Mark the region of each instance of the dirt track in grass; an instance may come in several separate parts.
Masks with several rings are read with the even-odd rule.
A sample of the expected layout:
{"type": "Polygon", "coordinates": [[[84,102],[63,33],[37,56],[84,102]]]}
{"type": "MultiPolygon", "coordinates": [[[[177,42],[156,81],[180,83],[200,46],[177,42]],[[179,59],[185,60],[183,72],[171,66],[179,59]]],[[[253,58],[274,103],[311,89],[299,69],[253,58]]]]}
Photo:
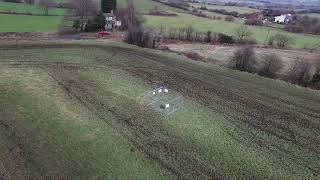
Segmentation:
{"type": "MultiPolygon", "coordinates": [[[[0,61],[1,65],[11,68],[40,68],[62,87],[70,97],[78,101],[104,121],[122,133],[135,147],[134,151],[138,151],[154,161],[179,179],[191,179],[195,177],[206,179],[212,178],[221,179],[227,178],[224,173],[218,170],[204,159],[199,158],[195,149],[181,149],[179,144],[183,143],[180,138],[173,135],[166,131],[166,127],[158,119],[163,118],[156,114],[148,112],[141,108],[137,102],[120,95],[102,89],[93,81],[82,76],[78,71],[104,71],[105,67],[110,67],[123,70],[134,76],[142,79],[152,85],[164,85],[203,105],[213,111],[223,114],[226,119],[234,124],[243,136],[233,137],[243,144],[254,144],[259,147],[267,149],[276,156],[282,157],[311,170],[318,177],[320,168],[310,164],[310,159],[304,159],[282,146],[281,142],[289,143],[293,148],[301,149],[311,157],[319,160],[320,136],[319,132],[320,126],[320,96],[305,95],[279,87],[273,87],[267,83],[263,84],[248,75],[242,78],[240,73],[233,73],[233,71],[212,68],[183,61],[147,51],[124,47],[114,46],[74,45],[63,45],[64,48],[96,48],[103,49],[106,53],[106,57],[93,58],[92,65],[84,65],[77,63],[30,61],[0,61]],[[111,113],[116,119],[111,121],[105,117],[106,113],[111,113]],[[275,142],[258,134],[264,134],[277,138],[275,142]],[[100,98],[103,93],[104,98],[100,98]],[[307,101],[308,106],[304,105],[307,101]]],[[[41,46],[33,45],[19,48],[35,49],[40,48],[58,48],[62,45],[51,45],[41,46]]],[[[7,49],[15,49],[18,47],[7,47],[7,49]]]]}

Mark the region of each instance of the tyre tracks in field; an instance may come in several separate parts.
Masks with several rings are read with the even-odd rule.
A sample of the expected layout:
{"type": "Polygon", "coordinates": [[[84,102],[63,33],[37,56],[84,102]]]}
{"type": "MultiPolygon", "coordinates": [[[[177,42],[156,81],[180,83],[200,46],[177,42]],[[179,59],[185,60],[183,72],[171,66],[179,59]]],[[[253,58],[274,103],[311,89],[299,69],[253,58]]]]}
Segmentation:
{"type": "MultiPolygon", "coordinates": [[[[296,131],[290,127],[287,123],[297,126],[301,126],[307,129],[318,130],[320,126],[317,120],[320,116],[320,111],[314,108],[304,106],[282,98],[274,100],[278,97],[266,92],[261,92],[257,89],[249,89],[250,84],[246,83],[249,87],[243,87],[243,81],[233,75],[223,74],[212,69],[196,68],[194,64],[188,63],[179,64],[173,59],[156,54],[134,49],[113,46],[83,45],[65,45],[62,47],[75,48],[98,48],[112,53],[111,56],[96,60],[94,65],[86,65],[75,63],[57,63],[25,62],[21,61],[14,64],[10,62],[2,62],[11,67],[40,67],[46,72],[67,92],[69,96],[74,98],[107,123],[114,126],[122,133],[124,127],[130,130],[130,134],[123,134],[138,150],[179,178],[183,179],[196,176],[225,178],[204,160],[190,156],[191,153],[176,149],[175,145],[163,139],[159,141],[158,136],[146,143],[142,143],[142,139],[148,137],[152,134],[150,121],[149,126],[138,124],[137,119],[147,121],[143,116],[153,118],[148,113],[141,111],[135,116],[129,117],[111,104],[103,102],[92,93],[94,85],[80,85],[84,80],[79,78],[75,70],[103,70],[106,66],[121,69],[132,75],[140,78],[152,85],[165,85],[221,114],[237,128],[245,134],[247,138],[233,137],[241,142],[249,144],[254,143],[267,149],[279,156],[284,156],[316,173],[317,167],[311,167],[307,161],[300,158],[280,145],[273,142],[267,142],[255,136],[257,132],[264,132],[299,147],[308,149],[308,153],[319,159],[319,141],[316,134],[296,131]],[[103,110],[111,113],[118,119],[116,124],[110,122],[103,116],[103,110]],[[187,163],[192,164],[197,169],[184,169],[183,165],[187,163]],[[154,154],[153,150],[164,152],[161,156],[154,154]],[[178,159],[185,159],[181,164],[175,164],[178,159]],[[65,74],[57,73],[57,69],[63,70],[65,74]],[[230,83],[225,82],[230,79],[230,83]],[[114,58],[118,56],[120,59],[114,58]]],[[[45,48],[61,48],[61,45],[50,45],[45,48]]],[[[33,46],[30,48],[43,48],[43,46],[33,46]]],[[[134,107],[134,101],[130,104],[134,107]]],[[[231,137],[234,134],[228,132],[231,137]]]]}
{"type": "Polygon", "coordinates": [[[102,100],[93,93],[99,91],[94,83],[82,79],[74,72],[70,73],[70,71],[66,69],[62,69],[58,70],[44,67],[43,70],[67,92],[68,96],[75,99],[92,112],[98,117],[116,130],[131,142],[136,151],[145,155],[154,162],[156,162],[178,179],[192,179],[198,177],[205,179],[209,179],[213,178],[218,179],[226,179],[226,177],[219,173],[208,163],[197,158],[191,154],[195,152],[190,152],[179,149],[176,146],[177,143],[182,143],[178,137],[170,136],[168,134],[158,131],[164,129],[161,124],[153,124],[161,119],[159,115],[148,112],[141,108],[138,103],[127,98],[123,101],[122,97],[110,92],[104,92],[104,96],[107,97],[107,100],[102,100]],[[105,112],[112,114],[118,120],[114,122],[109,118],[105,112]]]}
{"type": "MultiPolygon", "coordinates": [[[[139,67],[139,69],[130,66],[129,61],[118,67],[127,71],[133,75],[142,78],[152,84],[166,85],[176,91],[181,92],[186,96],[190,97],[204,105],[224,115],[232,123],[239,124],[236,126],[244,131],[248,131],[248,126],[252,127],[258,131],[261,131],[293,144],[301,148],[305,148],[316,157],[320,159],[319,153],[320,141],[316,134],[301,134],[306,132],[298,132],[290,128],[287,123],[293,123],[300,127],[310,128],[319,133],[319,120],[320,114],[319,110],[311,109],[307,107],[303,110],[308,113],[289,109],[282,107],[272,107],[271,104],[275,99],[271,99],[270,105],[263,103],[260,99],[261,93],[251,97],[245,95],[244,91],[232,90],[237,87],[228,86],[225,82],[218,81],[209,77],[210,75],[214,77],[214,73],[200,72],[196,69],[191,67],[184,67],[178,66],[171,60],[162,59],[163,57],[148,53],[135,53],[130,49],[119,48],[118,51],[135,56],[140,63],[133,64],[147,64],[146,61],[155,61],[157,63],[161,62],[164,68],[159,72],[151,66],[139,67]],[[212,94],[216,95],[224,99],[223,103],[217,102],[218,106],[213,106],[215,98],[212,98],[212,94]],[[241,118],[232,114],[232,111],[242,114],[241,118]],[[197,77],[197,73],[204,76],[197,77]],[[309,113],[308,110],[315,110],[309,113]],[[193,72],[191,76],[188,72],[193,72]],[[172,82],[170,77],[174,77],[172,82]]],[[[310,167],[307,161],[304,162],[293,153],[284,149],[279,145],[268,142],[281,151],[281,155],[285,154],[297,163],[317,173],[317,167],[310,167]]],[[[258,138],[257,144],[268,148],[258,138]]],[[[252,134],[251,141],[257,139],[255,134],[252,134]]],[[[292,105],[295,106],[294,102],[292,105]]]]}

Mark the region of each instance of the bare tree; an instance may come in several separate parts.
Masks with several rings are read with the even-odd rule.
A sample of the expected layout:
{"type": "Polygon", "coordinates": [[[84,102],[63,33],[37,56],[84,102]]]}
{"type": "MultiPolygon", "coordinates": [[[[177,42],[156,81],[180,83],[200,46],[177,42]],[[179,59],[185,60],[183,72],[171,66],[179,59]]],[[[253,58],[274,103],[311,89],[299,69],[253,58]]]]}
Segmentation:
{"type": "Polygon", "coordinates": [[[49,9],[53,7],[55,4],[54,0],[39,0],[39,3],[38,3],[40,7],[44,10],[44,15],[46,15],[46,17],[49,13],[49,9]]]}
{"type": "Polygon", "coordinates": [[[271,78],[276,78],[278,73],[283,69],[283,63],[282,59],[278,56],[276,54],[272,53],[273,54],[268,54],[263,57],[262,65],[260,70],[259,73],[260,75],[265,76],[271,78]]]}
{"type": "Polygon", "coordinates": [[[74,21],[74,28],[78,30],[84,31],[86,24],[90,18],[96,14],[96,4],[91,0],[73,0],[71,1],[73,9],[69,10],[69,14],[71,14],[71,16],[75,18],[74,21]]]}
{"type": "Polygon", "coordinates": [[[193,41],[193,35],[195,31],[193,27],[191,26],[186,26],[185,28],[186,40],[189,41],[193,41]]]}
{"type": "Polygon", "coordinates": [[[244,45],[244,46],[237,50],[234,54],[231,61],[231,67],[238,70],[242,71],[253,72],[255,71],[256,59],[254,50],[252,46],[248,45],[244,45]]]}
{"type": "Polygon", "coordinates": [[[296,84],[304,86],[308,86],[311,81],[313,77],[314,73],[313,69],[312,64],[305,60],[297,57],[297,58],[293,63],[290,68],[288,72],[288,81],[294,84],[296,84]]]}
{"type": "Polygon", "coordinates": [[[117,17],[121,20],[122,24],[120,28],[122,29],[120,30],[127,30],[132,27],[142,26],[143,19],[141,15],[137,12],[134,6],[132,1],[127,1],[127,5],[126,7],[117,9],[116,14],[117,17]]]}
{"type": "Polygon", "coordinates": [[[316,71],[317,74],[320,74],[320,52],[315,59],[315,63],[316,71]]]}
{"type": "Polygon", "coordinates": [[[293,43],[292,39],[286,35],[282,34],[276,34],[273,38],[275,42],[276,42],[278,47],[286,47],[290,44],[293,43]]]}
{"type": "Polygon", "coordinates": [[[235,30],[235,34],[239,42],[242,43],[248,41],[250,37],[252,34],[252,32],[246,27],[248,26],[242,25],[235,30]]]}

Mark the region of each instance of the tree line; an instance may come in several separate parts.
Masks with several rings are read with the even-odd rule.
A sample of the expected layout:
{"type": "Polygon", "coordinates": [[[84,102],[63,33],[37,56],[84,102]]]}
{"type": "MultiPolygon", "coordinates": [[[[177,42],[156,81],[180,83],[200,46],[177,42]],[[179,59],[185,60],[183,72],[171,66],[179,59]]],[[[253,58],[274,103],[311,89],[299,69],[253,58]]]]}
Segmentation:
{"type": "Polygon", "coordinates": [[[289,68],[286,72],[282,72],[284,69],[285,65],[281,57],[273,53],[269,54],[263,56],[261,62],[257,61],[257,58],[253,47],[249,45],[245,45],[234,52],[234,54],[230,62],[230,67],[237,70],[244,71],[252,73],[256,73],[262,76],[274,79],[281,79],[293,84],[296,84],[301,86],[315,88],[320,89],[320,55],[313,60],[308,60],[298,57],[291,63],[289,68]]]}
{"type": "Polygon", "coordinates": [[[320,35],[320,18],[306,16],[294,15],[293,17],[287,25],[286,23],[285,30],[296,33],[307,33],[311,34],[320,35]]]}

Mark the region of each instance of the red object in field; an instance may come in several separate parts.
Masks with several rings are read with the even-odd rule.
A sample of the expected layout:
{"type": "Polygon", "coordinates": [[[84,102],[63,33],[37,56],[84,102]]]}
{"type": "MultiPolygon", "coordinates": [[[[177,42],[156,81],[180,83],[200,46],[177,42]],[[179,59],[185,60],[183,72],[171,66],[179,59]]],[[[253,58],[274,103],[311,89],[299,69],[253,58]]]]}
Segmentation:
{"type": "Polygon", "coordinates": [[[112,34],[111,33],[107,31],[102,31],[98,33],[102,36],[101,37],[107,36],[112,34]]]}

